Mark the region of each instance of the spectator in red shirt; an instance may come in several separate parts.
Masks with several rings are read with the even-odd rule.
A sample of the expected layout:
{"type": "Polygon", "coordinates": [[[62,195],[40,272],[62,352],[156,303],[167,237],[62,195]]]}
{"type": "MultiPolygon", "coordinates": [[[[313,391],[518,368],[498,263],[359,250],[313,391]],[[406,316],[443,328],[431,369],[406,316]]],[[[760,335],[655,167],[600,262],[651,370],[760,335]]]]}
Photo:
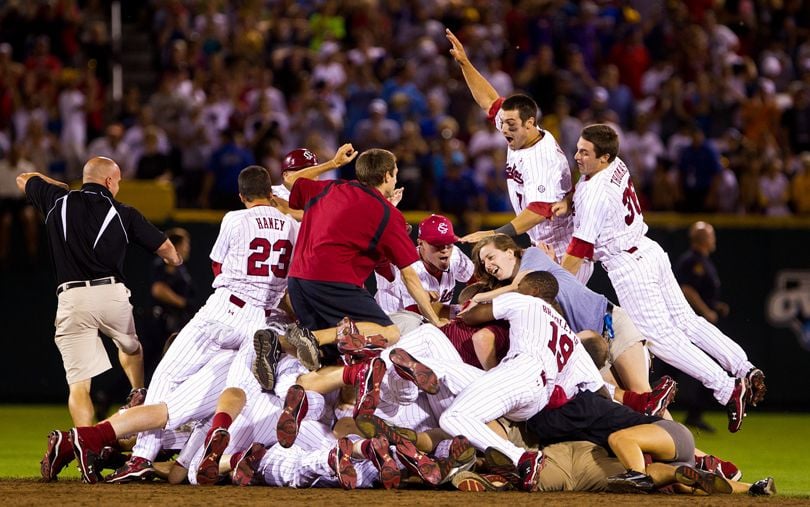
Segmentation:
{"type": "Polygon", "coordinates": [[[355,321],[361,334],[366,336],[380,334],[391,344],[397,342],[401,333],[363,285],[381,259],[386,258],[399,268],[407,290],[417,303],[422,315],[438,328],[448,322],[438,317],[430,304],[430,299],[412,265],[420,260],[407,231],[404,217],[391,201],[396,195],[397,167],[394,153],[380,149],[370,149],[359,155],[356,164],[357,181],[329,180],[320,181],[301,178],[301,173],[294,173],[285,183],[292,185],[289,203],[291,208],[305,210],[288,278],[288,290],[292,306],[301,325],[288,330],[287,341],[296,348],[301,362],[313,370],[320,366],[319,346],[334,343],[336,339],[336,325],[345,315],[355,321]]]}

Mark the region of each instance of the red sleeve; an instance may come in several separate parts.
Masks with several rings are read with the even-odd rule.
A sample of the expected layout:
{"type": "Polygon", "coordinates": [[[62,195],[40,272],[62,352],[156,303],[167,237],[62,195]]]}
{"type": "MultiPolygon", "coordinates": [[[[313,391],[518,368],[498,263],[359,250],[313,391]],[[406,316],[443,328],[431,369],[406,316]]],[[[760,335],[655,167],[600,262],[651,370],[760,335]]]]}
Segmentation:
{"type": "Polygon", "coordinates": [[[410,311],[421,315],[421,312],[417,304],[413,304],[406,307],[405,306],[405,310],[409,310],[410,311]]]}
{"type": "Polygon", "coordinates": [[[217,261],[212,261],[212,270],[215,278],[221,274],[222,270],[222,263],[216,262],[217,261]]]}
{"type": "Polygon", "coordinates": [[[542,216],[547,219],[551,219],[552,215],[551,207],[552,205],[551,203],[537,202],[531,202],[526,208],[537,214],[542,216]]]}
{"type": "Polygon", "coordinates": [[[406,232],[405,221],[402,213],[391,205],[391,216],[390,223],[381,239],[380,246],[383,253],[394,265],[401,269],[410,265],[419,260],[418,252],[410,237],[406,232]]]}
{"type": "Polygon", "coordinates": [[[303,178],[298,178],[293,184],[290,194],[289,203],[290,208],[298,210],[302,210],[306,207],[307,203],[328,185],[335,180],[326,180],[322,181],[303,178]]]}
{"type": "Polygon", "coordinates": [[[586,259],[593,259],[594,245],[575,237],[573,237],[566,251],[569,254],[576,257],[586,259]]]}
{"type": "Polygon", "coordinates": [[[374,269],[376,273],[385,278],[387,281],[392,282],[395,280],[395,277],[391,263],[391,262],[385,259],[376,265],[374,269]]]}
{"type": "Polygon", "coordinates": [[[490,107],[487,116],[488,121],[494,124],[495,122],[495,117],[500,109],[505,99],[504,97],[500,97],[494,101],[490,107]]]}

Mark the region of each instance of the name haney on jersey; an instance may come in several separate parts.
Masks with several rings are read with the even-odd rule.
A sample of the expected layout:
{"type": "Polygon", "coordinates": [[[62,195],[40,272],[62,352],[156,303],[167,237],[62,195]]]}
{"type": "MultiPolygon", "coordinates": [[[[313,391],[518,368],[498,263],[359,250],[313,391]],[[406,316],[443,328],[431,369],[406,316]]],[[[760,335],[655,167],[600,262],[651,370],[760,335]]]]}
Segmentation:
{"type": "MultiPolygon", "coordinates": [[[[550,132],[538,128],[543,134],[543,138],[531,147],[515,150],[508,147],[505,174],[510,200],[516,215],[520,213],[532,202],[552,203],[560,201],[570,191],[572,186],[570,169],[567,158],[550,132]]],[[[559,259],[563,255],[573,233],[573,223],[570,216],[560,218],[555,217],[553,221],[545,220],[527,232],[535,246],[541,241],[552,244],[559,259]]]]}
{"type": "Polygon", "coordinates": [[[628,168],[618,156],[604,169],[589,178],[583,176],[577,184],[574,196],[574,213],[575,237],[594,245],[594,260],[603,261],[623,252],[639,247],[648,229],[645,223],[628,168]]]}
{"type": "Polygon", "coordinates": [[[270,206],[255,206],[251,208],[228,212],[223,218],[219,234],[210,255],[211,260],[222,264],[221,274],[216,277],[212,285],[215,288],[224,288],[251,305],[266,308],[276,308],[283,296],[287,286],[287,277],[299,226],[298,222],[270,206]]]}

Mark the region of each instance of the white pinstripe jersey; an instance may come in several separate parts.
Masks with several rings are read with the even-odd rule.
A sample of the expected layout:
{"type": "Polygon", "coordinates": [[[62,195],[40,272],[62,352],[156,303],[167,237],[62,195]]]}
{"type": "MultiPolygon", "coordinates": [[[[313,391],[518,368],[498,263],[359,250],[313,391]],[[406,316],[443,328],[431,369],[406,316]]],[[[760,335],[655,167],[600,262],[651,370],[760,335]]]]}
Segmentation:
{"type": "Polygon", "coordinates": [[[574,196],[574,237],[594,245],[594,261],[604,261],[634,247],[638,248],[648,229],[643,219],[640,205],[631,181],[629,171],[623,161],[617,157],[604,169],[587,179],[583,176],[577,184],[574,196]]]}
{"type": "Polygon", "coordinates": [[[290,191],[282,184],[278,185],[275,185],[270,188],[274,196],[279,197],[285,200],[289,201],[290,191]]]}
{"type": "Polygon", "coordinates": [[[213,288],[225,288],[252,305],[267,309],[277,307],[287,287],[287,276],[298,231],[299,224],[291,217],[283,214],[272,206],[255,206],[251,208],[228,212],[223,219],[219,234],[210,254],[211,260],[222,264],[222,273],[215,278],[213,288]]]}
{"type": "Polygon", "coordinates": [[[558,385],[563,388],[567,397],[571,398],[579,391],[585,389],[596,392],[604,383],[599,372],[575,333],[571,330],[563,317],[541,299],[516,293],[508,293],[496,297],[492,302],[493,315],[497,319],[507,319],[510,325],[510,346],[506,358],[522,353],[529,354],[541,360],[545,366],[546,379],[550,385],[558,385]]]}
{"type": "MultiPolygon", "coordinates": [[[[423,287],[427,291],[436,291],[439,295],[439,301],[445,305],[450,305],[457,282],[465,283],[470,280],[474,272],[474,266],[470,258],[454,244],[450,259],[449,271],[443,273],[440,280],[428,272],[425,263],[421,260],[411,265],[419,276],[423,287]]],[[[382,309],[387,313],[398,311],[417,304],[408,292],[402,279],[398,268],[391,266],[395,278],[392,283],[376,272],[377,291],[375,298],[382,309]]]]}
{"type": "MultiPolygon", "coordinates": [[[[543,138],[531,147],[515,150],[508,148],[505,174],[511,203],[516,215],[520,213],[532,202],[552,203],[560,201],[572,188],[570,168],[566,156],[550,132],[539,129],[543,134],[543,138]]],[[[558,258],[562,256],[570,240],[573,229],[573,225],[570,216],[560,218],[556,217],[553,221],[545,220],[531,229],[527,233],[535,246],[541,241],[554,245],[558,258]]]]}

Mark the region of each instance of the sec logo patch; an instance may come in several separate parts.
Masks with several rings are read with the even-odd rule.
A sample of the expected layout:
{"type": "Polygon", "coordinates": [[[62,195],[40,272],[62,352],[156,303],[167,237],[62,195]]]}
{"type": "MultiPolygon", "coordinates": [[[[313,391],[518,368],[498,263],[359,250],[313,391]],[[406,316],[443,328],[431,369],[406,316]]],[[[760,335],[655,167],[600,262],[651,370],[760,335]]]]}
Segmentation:
{"type": "Polygon", "coordinates": [[[540,193],[544,193],[546,189],[545,188],[543,185],[539,185],[538,188],[538,192],[540,193]]]}

